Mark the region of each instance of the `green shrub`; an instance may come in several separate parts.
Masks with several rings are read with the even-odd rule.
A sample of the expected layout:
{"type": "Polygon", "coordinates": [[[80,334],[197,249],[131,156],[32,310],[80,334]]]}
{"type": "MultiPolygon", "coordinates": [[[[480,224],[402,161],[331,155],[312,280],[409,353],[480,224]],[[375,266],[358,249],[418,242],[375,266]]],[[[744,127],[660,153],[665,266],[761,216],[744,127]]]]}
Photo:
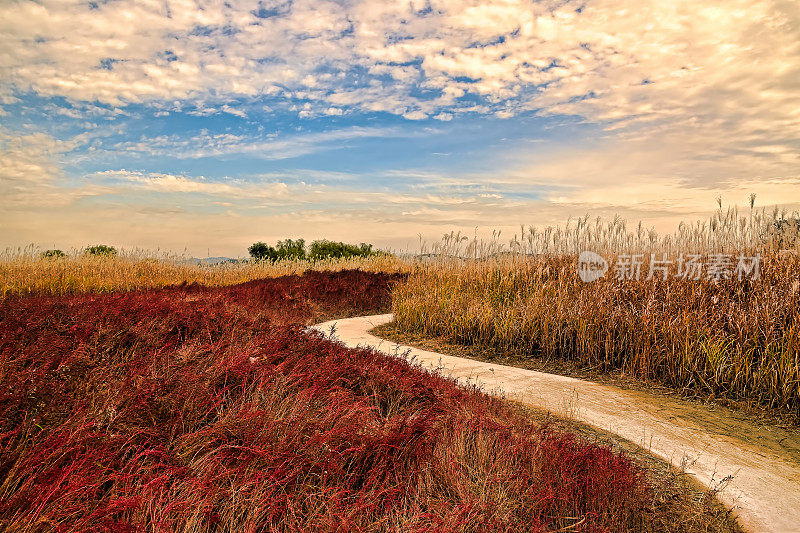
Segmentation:
{"type": "Polygon", "coordinates": [[[97,244],[99,245],[90,246],[85,249],[85,253],[89,255],[102,256],[113,256],[117,254],[117,250],[112,246],[101,244],[97,244]]]}
{"type": "Polygon", "coordinates": [[[59,258],[66,257],[66,254],[62,250],[58,249],[50,249],[42,252],[41,257],[44,258],[59,258]]]}

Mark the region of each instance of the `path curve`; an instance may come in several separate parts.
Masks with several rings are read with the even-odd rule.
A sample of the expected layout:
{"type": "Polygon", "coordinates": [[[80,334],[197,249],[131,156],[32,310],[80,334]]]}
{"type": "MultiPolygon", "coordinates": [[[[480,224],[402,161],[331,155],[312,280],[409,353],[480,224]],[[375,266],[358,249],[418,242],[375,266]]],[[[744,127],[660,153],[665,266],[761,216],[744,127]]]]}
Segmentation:
{"type": "Polygon", "coordinates": [[[685,469],[706,486],[717,486],[722,478],[733,476],[719,497],[724,504],[736,510],[739,522],[745,529],[755,532],[800,532],[800,465],[768,450],[756,449],[743,440],[733,436],[713,434],[692,421],[662,413],[665,399],[652,395],[568,377],[456,357],[405,346],[371,335],[368,331],[392,320],[391,313],[330,321],[312,327],[326,334],[335,326],[335,338],[349,347],[368,346],[391,355],[406,352],[423,366],[456,378],[462,383],[478,383],[487,393],[498,394],[562,416],[567,416],[618,435],[645,448],[655,455],[679,468],[685,462],[685,469]]]}

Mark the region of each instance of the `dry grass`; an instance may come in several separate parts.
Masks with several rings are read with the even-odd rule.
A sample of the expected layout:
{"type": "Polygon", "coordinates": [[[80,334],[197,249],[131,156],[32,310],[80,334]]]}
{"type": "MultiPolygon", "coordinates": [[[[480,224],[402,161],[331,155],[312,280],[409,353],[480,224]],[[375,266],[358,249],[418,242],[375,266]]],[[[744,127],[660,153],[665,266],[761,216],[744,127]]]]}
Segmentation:
{"type": "Polygon", "coordinates": [[[290,260],[275,262],[246,262],[214,264],[197,264],[180,257],[143,251],[123,252],[115,256],[95,256],[74,252],[62,258],[42,258],[39,252],[30,247],[25,249],[7,250],[0,257],[0,297],[10,294],[29,294],[33,293],[58,294],[122,291],[197,283],[207,286],[227,286],[254,280],[302,273],[308,270],[340,271],[357,268],[371,272],[399,272],[408,268],[407,264],[393,255],[386,254],[365,258],[331,259],[312,261],[290,260]]]}
{"type": "Polygon", "coordinates": [[[569,220],[564,227],[520,227],[521,231],[504,243],[499,232],[495,232],[490,240],[484,241],[453,232],[431,246],[421,243],[422,255],[432,258],[471,260],[493,258],[507,258],[511,256],[560,257],[567,255],[576,255],[582,251],[589,250],[608,256],[626,253],[669,254],[755,253],[770,254],[800,251],[800,212],[787,213],[776,208],[771,211],[754,208],[755,197],[751,196],[750,209],[744,213],[737,207],[722,208],[721,201],[719,208],[707,220],[691,223],[681,222],[673,234],[660,235],[653,229],[646,229],[640,221],[634,230],[629,229],[626,221],[617,216],[609,221],[599,217],[592,221],[587,216],[569,220]]]}
{"type": "Polygon", "coordinates": [[[796,418],[800,412],[800,256],[784,247],[797,244],[795,223],[779,214],[752,213],[748,216],[720,209],[706,224],[683,225],[675,235],[664,237],[640,230],[628,233],[623,222],[589,224],[584,218],[575,228],[528,231],[525,238],[515,237],[508,248],[499,244],[469,241],[458,235],[449,235],[434,251],[436,259],[417,266],[406,284],[396,287],[393,308],[400,331],[443,337],[460,343],[484,345],[570,361],[602,370],[617,369],[643,380],[653,380],[697,395],[726,399],[775,409],[796,418]],[[592,283],[584,283],[577,277],[576,252],[585,249],[613,253],[743,252],[763,254],[760,279],[690,280],[674,278],[615,281],[611,275],[592,283]]]}

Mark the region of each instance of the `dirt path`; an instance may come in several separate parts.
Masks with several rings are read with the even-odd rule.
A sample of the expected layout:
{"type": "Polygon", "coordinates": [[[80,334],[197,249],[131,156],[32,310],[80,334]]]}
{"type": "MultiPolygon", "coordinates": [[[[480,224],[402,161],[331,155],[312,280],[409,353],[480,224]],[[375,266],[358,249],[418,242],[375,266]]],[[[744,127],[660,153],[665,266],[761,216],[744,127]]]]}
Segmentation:
{"type": "Polygon", "coordinates": [[[736,432],[722,431],[697,407],[684,402],[568,377],[456,357],[404,346],[371,335],[367,331],[393,320],[390,314],[329,321],[314,327],[327,334],[335,324],[335,337],[349,346],[369,346],[390,354],[406,352],[423,366],[457,378],[460,382],[480,385],[486,392],[501,395],[550,412],[577,420],[616,434],[651,451],[655,455],[680,468],[685,461],[685,469],[706,486],[716,486],[727,477],[731,479],[719,497],[726,505],[736,508],[740,522],[745,529],[760,532],[800,532],[800,460],[778,447],[766,442],[745,440],[736,436],[736,432]]]}

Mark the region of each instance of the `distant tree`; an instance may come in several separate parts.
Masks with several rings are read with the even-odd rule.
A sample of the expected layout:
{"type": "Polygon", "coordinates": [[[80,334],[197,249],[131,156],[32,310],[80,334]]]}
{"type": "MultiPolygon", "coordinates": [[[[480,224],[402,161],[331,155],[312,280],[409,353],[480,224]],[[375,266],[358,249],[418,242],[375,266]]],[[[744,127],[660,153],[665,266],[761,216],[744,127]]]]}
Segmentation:
{"type": "Polygon", "coordinates": [[[61,258],[66,256],[66,255],[62,250],[58,249],[51,249],[43,252],[42,251],[41,257],[44,258],[61,258]]]}
{"type": "Polygon", "coordinates": [[[331,241],[323,239],[312,242],[308,257],[315,260],[327,258],[338,258],[365,257],[377,254],[372,249],[372,244],[362,243],[358,246],[353,245],[340,242],[331,241]]]}
{"type": "Polygon", "coordinates": [[[251,245],[248,249],[251,259],[259,261],[300,260],[307,259],[316,260],[328,258],[338,258],[365,257],[378,254],[371,244],[362,243],[358,246],[324,239],[313,241],[307,253],[304,239],[287,239],[278,242],[275,247],[259,241],[251,245]]]}
{"type": "Polygon", "coordinates": [[[117,254],[117,250],[112,246],[101,244],[97,244],[99,245],[90,246],[85,249],[85,253],[89,255],[100,256],[113,256],[117,254]]]}
{"type": "Polygon", "coordinates": [[[291,240],[290,238],[277,243],[276,251],[279,259],[305,259],[306,256],[305,243],[304,239],[291,240]]]}
{"type": "Polygon", "coordinates": [[[306,258],[305,241],[302,239],[287,239],[279,242],[275,247],[269,245],[263,242],[256,242],[248,248],[251,258],[258,261],[270,261],[302,259],[306,258]]]}
{"type": "Polygon", "coordinates": [[[258,261],[275,261],[277,258],[277,253],[274,247],[270,246],[263,242],[259,241],[251,245],[248,249],[248,251],[252,259],[258,261]]]}

